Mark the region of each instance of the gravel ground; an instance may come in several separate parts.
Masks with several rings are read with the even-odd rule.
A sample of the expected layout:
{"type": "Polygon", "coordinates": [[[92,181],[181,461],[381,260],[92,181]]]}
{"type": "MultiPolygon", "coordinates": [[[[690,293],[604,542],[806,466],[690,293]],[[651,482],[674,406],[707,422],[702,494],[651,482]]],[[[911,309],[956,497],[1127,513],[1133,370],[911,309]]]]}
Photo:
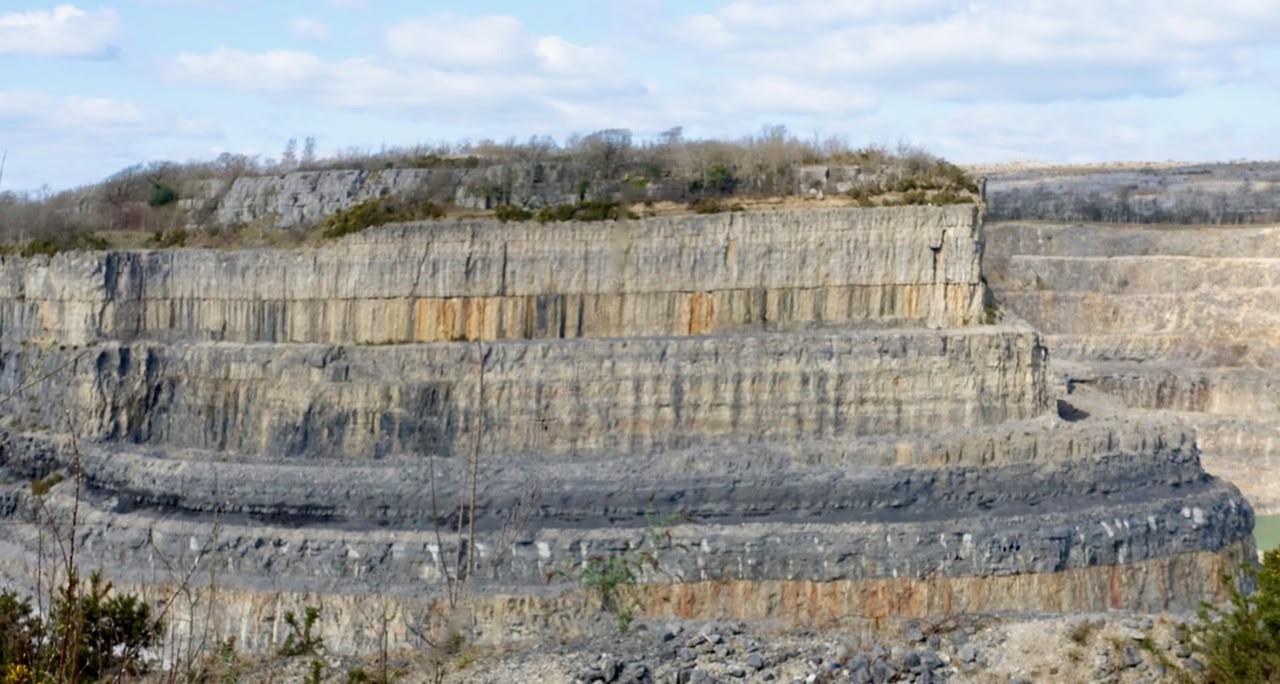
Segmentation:
{"type": "MultiPolygon", "coordinates": [[[[701,684],[747,682],[813,683],[847,682],[883,684],[887,682],[1028,684],[1042,682],[1098,682],[1106,684],[1176,682],[1174,668],[1192,673],[1199,667],[1181,636],[1181,628],[1192,616],[1109,614],[964,617],[936,623],[911,622],[871,639],[841,630],[775,630],[766,625],[723,621],[638,621],[627,634],[609,634],[570,643],[532,646],[498,652],[465,645],[447,658],[445,682],[491,683],[532,682],[625,684],[648,683],[701,684]]],[[[293,682],[305,680],[315,658],[300,657],[241,664],[236,682],[293,682]]],[[[383,669],[378,660],[323,657],[323,683],[377,682],[383,669]],[[357,671],[362,670],[369,678],[360,680],[357,671]]],[[[389,681],[411,683],[436,681],[430,653],[407,653],[388,659],[389,681]]]]}

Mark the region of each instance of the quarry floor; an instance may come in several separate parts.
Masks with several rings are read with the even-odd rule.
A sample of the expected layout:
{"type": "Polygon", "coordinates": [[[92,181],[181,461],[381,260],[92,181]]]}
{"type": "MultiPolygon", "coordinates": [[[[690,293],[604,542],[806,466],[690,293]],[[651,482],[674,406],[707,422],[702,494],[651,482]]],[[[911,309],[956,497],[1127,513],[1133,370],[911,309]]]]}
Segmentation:
{"type": "MultiPolygon", "coordinates": [[[[1196,667],[1180,629],[1194,616],[1155,616],[1107,613],[1074,615],[967,616],[927,623],[908,623],[898,632],[872,641],[839,630],[772,631],[768,625],[721,622],[638,621],[625,635],[607,629],[592,639],[497,652],[462,646],[457,653],[443,657],[447,665],[446,682],[504,683],[515,682],[944,682],[983,684],[1058,682],[1158,683],[1179,681],[1178,671],[1194,672],[1196,667]]],[[[312,672],[314,657],[304,656],[245,662],[234,667],[240,682],[297,682],[312,672]]],[[[357,671],[377,682],[384,671],[381,658],[321,658],[323,683],[359,682],[357,671]]],[[[388,655],[385,671],[393,682],[432,682],[437,653],[402,653],[388,655]]]]}

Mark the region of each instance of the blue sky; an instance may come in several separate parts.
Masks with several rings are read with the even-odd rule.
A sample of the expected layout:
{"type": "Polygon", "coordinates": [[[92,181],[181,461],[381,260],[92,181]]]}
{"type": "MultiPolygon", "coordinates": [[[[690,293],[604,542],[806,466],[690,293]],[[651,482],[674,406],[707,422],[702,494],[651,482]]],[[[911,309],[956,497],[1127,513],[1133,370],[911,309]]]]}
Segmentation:
{"type": "Polygon", "coordinates": [[[678,125],[688,137],[737,137],[780,123],[801,136],[843,136],[854,144],[911,141],[958,162],[1276,159],[1280,148],[1280,0],[1020,0],[793,0],[397,2],[372,0],[117,0],[52,3],[0,0],[0,149],[9,151],[0,190],[61,189],[95,181],[130,164],[159,159],[209,158],[226,151],[276,158],[289,138],[316,137],[320,154],[442,141],[564,136],[611,127],[630,128],[641,140],[678,125]]]}

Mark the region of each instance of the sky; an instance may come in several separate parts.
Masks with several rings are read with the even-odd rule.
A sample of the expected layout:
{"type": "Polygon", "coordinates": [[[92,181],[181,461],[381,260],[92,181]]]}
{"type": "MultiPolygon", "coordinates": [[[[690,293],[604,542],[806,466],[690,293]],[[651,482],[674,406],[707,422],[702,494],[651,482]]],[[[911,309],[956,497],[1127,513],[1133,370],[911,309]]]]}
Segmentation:
{"type": "Polygon", "coordinates": [[[627,128],[641,141],[680,125],[686,137],[741,137],[780,123],[801,137],[843,137],[853,145],[913,143],[962,164],[1028,160],[1051,162],[1280,159],[1280,0],[973,0],[561,0],[522,1],[237,0],[117,0],[52,3],[0,0],[0,154],[7,152],[0,191],[58,190],[91,183],[131,164],[159,160],[211,159],[224,151],[277,159],[289,138],[315,137],[319,155],[450,141],[565,136],[607,128],[627,128]]]}

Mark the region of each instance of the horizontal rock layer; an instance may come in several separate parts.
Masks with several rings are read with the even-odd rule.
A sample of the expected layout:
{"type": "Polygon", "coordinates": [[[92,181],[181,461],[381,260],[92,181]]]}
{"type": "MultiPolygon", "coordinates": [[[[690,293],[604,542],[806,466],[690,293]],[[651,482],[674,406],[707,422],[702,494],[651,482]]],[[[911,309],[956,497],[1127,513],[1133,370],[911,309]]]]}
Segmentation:
{"type": "MultiPolygon", "coordinates": [[[[0,419],[0,470],[15,483],[1,489],[0,573],[21,578],[42,545],[33,510],[67,518],[80,488],[77,557],[125,586],[162,588],[185,562],[208,574],[233,602],[211,624],[261,651],[281,635],[275,608],[303,600],[334,606],[333,628],[353,628],[360,603],[399,607],[399,635],[415,634],[409,614],[438,604],[460,571],[478,618],[474,631],[492,642],[574,631],[586,604],[574,580],[594,558],[632,563],[647,612],[820,620],[1005,607],[1187,607],[1218,590],[1218,568],[1251,552],[1252,511],[1236,489],[1203,473],[1192,433],[1153,415],[1103,417],[1053,399],[1040,336],[1024,324],[974,325],[983,311],[982,245],[971,208],[900,208],[868,211],[775,212],[598,225],[425,224],[374,231],[324,249],[292,252],[147,252],[5,261],[0,266],[0,419]],[[414,312],[446,299],[467,315],[441,328],[414,312]],[[52,486],[34,506],[32,480],[78,467],[81,476],[52,486]]],[[[325,639],[359,648],[365,637],[326,632],[325,639]]]]}
{"type": "Polygon", "coordinates": [[[980,277],[976,211],[971,207],[736,213],[602,224],[521,224],[433,222],[370,232],[327,247],[284,252],[191,250],[121,253],[75,253],[35,259],[0,258],[0,337],[79,345],[102,340],[214,340],[240,342],[384,343],[503,339],[649,336],[861,327],[954,326],[980,322],[985,289],[980,277]]]}
{"type": "MultiPolygon", "coordinates": [[[[1024,425],[1021,438],[977,440],[964,433],[940,440],[942,450],[972,464],[925,467],[847,467],[842,474],[788,455],[758,455],[734,470],[709,467],[677,482],[662,476],[685,455],[632,464],[619,471],[568,462],[484,467],[477,511],[475,596],[516,593],[553,595],[572,586],[568,578],[547,586],[545,577],[572,573],[585,559],[643,549],[656,563],[640,567],[644,582],[681,582],[682,588],[652,588],[678,605],[652,609],[707,616],[723,606],[711,599],[725,590],[745,599],[744,615],[775,600],[796,579],[820,595],[876,595],[890,584],[918,592],[952,586],[959,594],[946,610],[1057,607],[1097,608],[1105,600],[1122,607],[1189,608],[1216,585],[1187,573],[1208,558],[1236,559],[1253,523],[1251,511],[1233,488],[1203,475],[1189,435],[1164,437],[1160,429],[1140,429],[1126,422],[1057,424],[1061,439],[1042,441],[1046,425],[1024,425]],[[1165,567],[1164,574],[1135,586],[1111,584],[1134,573],[1133,563],[1165,567]],[[523,518],[515,500],[535,491],[523,518]],[[980,465],[996,442],[1001,456],[980,465]]],[[[414,601],[441,595],[444,569],[465,548],[446,515],[440,532],[433,531],[426,464],[399,464],[396,487],[368,470],[329,466],[304,479],[237,464],[189,463],[180,486],[164,479],[164,463],[111,467],[122,453],[89,450],[77,553],[122,582],[161,582],[174,560],[199,556],[217,565],[217,580],[225,590],[271,593],[283,588],[321,598],[370,592],[414,601]],[[327,497],[357,507],[365,487],[386,489],[390,520],[373,521],[315,505],[327,497]],[[262,500],[264,510],[251,510],[255,480],[315,493],[277,500],[262,500]],[[183,511],[173,504],[204,499],[212,509],[183,511]]],[[[40,527],[16,525],[7,528],[0,555],[15,561],[38,552],[40,527]]],[[[445,465],[437,476],[442,507],[465,500],[465,475],[445,465]]],[[[43,504],[56,516],[70,510],[73,482],[55,486],[43,504]]],[[[819,614],[876,616],[875,602],[830,605],[819,614]]],[[[903,615],[929,614],[942,596],[934,595],[903,615]]],[[[7,440],[4,459],[21,461],[22,440],[7,440]]],[[[11,490],[6,497],[19,510],[27,494],[11,490]]],[[[891,443],[867,455],[884,460],[891,443]]]]}
{"type": "Polygon", "coordinates": [[[367,171],[352,169],[336,169],[320,171],[297,171],[274,175],[239,177],[229,184],[211,183],[186,189],[193,195],[192,208],[212,207],[214,221],[224,226],[240,224],[264,224],[276,228],[295,228],[315,225],[327,216],[363,202],[388,196],[429,200],[469,208],[486,209],[500,203],[531,207],[578,203],[581,194],[588,198],[607,197],[617,190],[616,183],[600,183],[587,169],[556,163],[493,165],[468,168],[465,163],[455,166],[446,164],[431,168],[408,168],[367,171]]]}
{"type": "Polygon", "coordinates": [[[466,453],[481,430],[485,453],[556,452],[640,453],[713,441],[721,444],[831,436],[849,437],[984,425],[1031,417],[1048,409],[1043,387],[1043,353],[1036,336],[1025,329],[986,327],[972,330],[752,335],[717,337],[378,347],[201,344],[168,346],[143,343],[0,353],[0,393],[26,388],[6,412],[24,424],[64,430],[66,407],[75,410],[78,431],[95,438],[229,451],[272,459],[338,457],[361,460],[401,454],[466,453]]]}
{"type": "Polygon", "coordinates": [[[1002,307],[1044,332],[1056,372],[1072,387],[1085,387],[1119,397],[1130,407],[1179,411],[1190,424],[1207,427],[1203,441],[1206,469],[1231,478],[1260,509],[1280,511],[1280,490],[1268,483],[1280,478],[1274,434],[1279,425],[1276,400],[1280,369],[1280,229],[1273,227],[1229,228],[1131,227],[1012,223],[986,226],[985,272],[1002,307]]]}
{"type": "MultiPolygon", "coordinates": [[[[1235,571],[1253,552],[1239,543],[1220,552],[1198,552],[1098,569],[1067,571],[1050,574],[815,582],[806,580],[693,582],[648,585],[634,589],[639,616],[713,620],[760,620],[774,628],[833,628],[846,635],[881,636],[905,620],[980,613],[1102,612],[1109,610],[1169,611],[1186,612],[1193,607],[1189,598],[1220,604],[1227,596],[1221,585],[1199,581],[1235,571]]],[[[302,614],[307,606],[321,608],[316,628],[330,653],[377,653],[384,647],[423,650],[431,647],[426,638],[447,637],[451,628],[464,635],[470,645],[493,646],[516,643],[543,644],[568,641],[596,633],[617,633],[613,622],[602,619],[598,595],[553,584],[554,592],[507,594],[465,593],[454,607],[443,597],[291,592],[257,592],[223,586],[203,587],[178,593],[168,643],[180,643],[193,634],[201,642],[216,636],[233,637],[240,653],[273,652],[290,632],[284,613],[302,614]],[[191,625],[190,615],[208,618],[191,625]]],[[[116,586],[137,592],[153,603],[167,600],[175,594],[172,586],[151,582],[116,586]]]]}

